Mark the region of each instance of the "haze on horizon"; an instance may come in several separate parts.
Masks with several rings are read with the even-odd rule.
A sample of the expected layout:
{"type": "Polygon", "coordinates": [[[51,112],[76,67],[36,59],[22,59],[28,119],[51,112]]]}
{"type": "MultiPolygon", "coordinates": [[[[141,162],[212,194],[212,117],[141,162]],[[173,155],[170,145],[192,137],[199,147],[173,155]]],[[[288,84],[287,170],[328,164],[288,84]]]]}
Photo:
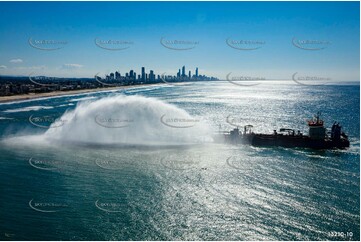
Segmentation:
{"type": "Polygon", "coordinates": [[[267,79],[290,79],[295,72],[310,75],[328,77],[335,81],[359,81],[360,51],[359,2],[0,2],[0,75],[28,76],[29,74],[65,77],[93,77],[96,73],[107,74],[118,70],[123,74],[132,69],[139,73],[142,66],[159,74],[166,73],[174,76],[184,64],[189,71],[198,67],[201,74],[225,79],[227,74],[265,77],[267,79]],[[50,44],[43,41],[56,42],[50,44]]]}

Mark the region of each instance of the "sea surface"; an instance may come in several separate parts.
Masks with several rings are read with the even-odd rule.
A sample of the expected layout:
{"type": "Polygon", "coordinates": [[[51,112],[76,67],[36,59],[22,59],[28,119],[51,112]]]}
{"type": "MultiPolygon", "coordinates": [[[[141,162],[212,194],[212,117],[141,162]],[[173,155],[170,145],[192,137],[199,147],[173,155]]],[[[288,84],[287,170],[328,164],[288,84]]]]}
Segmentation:
{"type": "Polygon", "coordinates": [[[29,101],[19,101],[0,105],[0,240],[360,240],[360,85],[302,85],[292,82],[262,82],[252,86],[244,86],[220,81],[173,85],[145,86],[121,90],[47,98],[29,101]],[[228,131],[235,127],[251,124],[254,132],[272,132],[281,128],[293,128],[307,134],[306,121],[320,111],[328,129],[334,121],[340,122],[352,145],[347,150],[323,150],[272,148],[259,148],[246,145],[235,145],[213,142],[212,136],[219,131],[228,131]]]}

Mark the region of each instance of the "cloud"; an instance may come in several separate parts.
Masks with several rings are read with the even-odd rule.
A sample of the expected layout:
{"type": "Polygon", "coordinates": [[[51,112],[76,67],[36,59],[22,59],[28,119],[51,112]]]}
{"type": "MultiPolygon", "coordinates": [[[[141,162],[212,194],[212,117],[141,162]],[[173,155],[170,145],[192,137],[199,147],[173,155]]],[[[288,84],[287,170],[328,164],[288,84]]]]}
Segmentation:
{"type": "Polygon", "coordinates": [[[22,59],[12,59],[8,62],[12,63],[16,63],[14,64],[21,63],[24,61],[22,59]]]}
{"type": "Polygon", "coordinates": [[[7,69],[7,66],[3,65],[0,65],[0,69],[7,69]]]}
{"type": "Polygon", "coordinates": [[[79,64],[63,64],[62,69],[78,69],[83,67],[83,65],[79,64]]]}
{"type": "Polygon", "coordinates": [[[46,69],[46,66],[42,65],[41,66],[37,66],[21,67],[15,67],[12,69],[19,70],[42,70],[46,69]]]}

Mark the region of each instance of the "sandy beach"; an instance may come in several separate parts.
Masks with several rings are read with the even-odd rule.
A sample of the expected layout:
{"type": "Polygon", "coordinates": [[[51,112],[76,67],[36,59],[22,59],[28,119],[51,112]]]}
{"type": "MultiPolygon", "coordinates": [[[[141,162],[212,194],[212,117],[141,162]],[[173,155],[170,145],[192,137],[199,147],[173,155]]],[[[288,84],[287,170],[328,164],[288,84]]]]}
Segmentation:
{"type": "Polygon", "coordinates": [[[125,86],[109,87],[90,89],[75,90],[67,91],[59,91],[44,93],[33,93],[20,95],[6,96],[1,96],[0,99],[0,103],[4,103],[16,101],[28,100],[46,97],[53,97],[60,96],[77,94],[88,93],[103,91],[108,91],[138,87],[147,86],[153,86],[160,85],[159,83],[157,84],[151,84],[135,85],[125,86]]]}

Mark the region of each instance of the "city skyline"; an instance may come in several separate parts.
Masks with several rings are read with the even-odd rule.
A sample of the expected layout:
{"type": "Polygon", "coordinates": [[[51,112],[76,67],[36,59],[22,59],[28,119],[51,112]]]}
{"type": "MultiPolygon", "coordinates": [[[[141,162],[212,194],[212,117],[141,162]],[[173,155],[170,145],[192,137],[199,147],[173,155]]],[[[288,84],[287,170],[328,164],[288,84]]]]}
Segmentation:
{"type": "MultiPolygon", "coordinates": [[[[104,73],[106,78],[111,76],[111,75],[115,77],[117,73],[122,77],[126,77],[132,72],[137,78],[135,79],[140,79],[144,80],[143,77],[147,76],[151,73],[146,73],[146,67],[141,67],[139,74],[132,68],[126,72],[125,70],[120,72],[120,68],[114,71],[110,71],[109,73],[104,73]],[[121,73],[125,73],[125,75],[121,76],[121,73]]],[[[181,69],[184,68],[185,70],[186,66],[184,65],[183,64],[182,68],[179,68],[175,75],[173,75],[174,71],[170,73],[162,72],[164,73],[159,74],[159,73],[154,76],[160,76],[165,75],[175,77],[184,77],[188,78],[193,77],[191,78],[198,77],[209,77],[205,75],[199,75],[199,68],[197,67],[194,68],[194,74],[190,76],[191,72],[193,71],[189,70],[187,75],[185,71],[181,73],[181,69]]],[[[91,78],[95,76],[101,76],[99,71],[97,74],[89,77],[88,76],[78,77],[72,76],[66,77],[60,76],[42,75],[38,73],[32,72],[27,75],[1,75],[0,73],[0,76],[7,77],[7,76],[16,78],[17,77],[41,76],[45,77],[64,78],[87,78],[85,79],[91,78]]],[[[215,77],[211,76],[210,78],[218,79],[219,78],[215,77]]],[[[149,70],[154,74],[154,70],[149,70]]],[[[132,76],[134,75],[129,75],[132,76]]]]}
{"type": "Polygon", "coordinates": [[[152,3],[142,2],[88,3],[84,5],[78,2],[56,3],[15,3],[5,2],[0,11],[0,53],[0,75],[26,76],[33,72],[37,75],[64,77],[93,77],[97,72],[110,73],[113,69],[123,72],[137,66],[146,66],[161,73],[170,73],[178,66],[182,66],[184,62],[193,69],[201,65],[200,72],[224,80],[229,72],[239,75],[263,76],[267,79],[291,79],[292,73],[301,72],[310,75],[320,75],[329,77],[336,81],[358,81],[360,73],[359,68],[359,22],[354,20],[359,18],[359,2],[314,2],[310,3],[296,2],[274,3],[242,2],[209,3],[195,2],[160,2],[152,3]],[[166,12],[155,11],[163,7],[169,10],[166,12]],[[82,9],[75,13],[73,9],[82,9]],[[14,18],[18,21],[7,21],[14,18]]]}
{"type": "MultiPolygon", "coordinates": [[[[133,69],[130,70],[123,75],[120,71],[111,72],[105,75],[105,80],[110,81],[122,81],[126,80],[131,81],[140,81],[144,83],[150,82],[171,80],[172,81],[197,81],[216,80],[220,80],[214,76],[209,77],[205,75],[199,75],[199,71],[198,67],[195,68],[193,76],[191,70],[188,70],[188,75],[187,73],[185,64],[181,67],[183,68],[179,68],[176,75],[172,75],[172,73],[157,73],[150,69],[148,74],[145,67],[141,67],[141,73],[139,74],[133,69]]],[[[95,77],[99,77],[99,75],[95,75],[95,77]]]]}
{"type": "Polygon", "coordinates": [[[159,74],[153,70],[147,71],[145,67],[141,67],[141,72],[137,76],[137,72],[132,69],[127,72],[122,73],[118,71],[107,73],[103,79],[100,73],[95,74],[92,78],[56,77],[40,75],[36,75],[32,73],[27,76],[16,77],[12,76],[0,76],[0,96],[6,96],[19,95],[33,93],[46,93],[60,91],[69,91],[90,89],[94,89],[104,87],[129,86],[134,85],[168,83],[207,81],[220,80],[214,77],[210,77],[200,74],[197,66],[194,71],[195,74],[191,75],[191,70],[188,70],[188,75],[186,75],[186,67],[184,64],[178,71],[176,75],[172,75],[171,73],[163,73],[159,74]]]}

